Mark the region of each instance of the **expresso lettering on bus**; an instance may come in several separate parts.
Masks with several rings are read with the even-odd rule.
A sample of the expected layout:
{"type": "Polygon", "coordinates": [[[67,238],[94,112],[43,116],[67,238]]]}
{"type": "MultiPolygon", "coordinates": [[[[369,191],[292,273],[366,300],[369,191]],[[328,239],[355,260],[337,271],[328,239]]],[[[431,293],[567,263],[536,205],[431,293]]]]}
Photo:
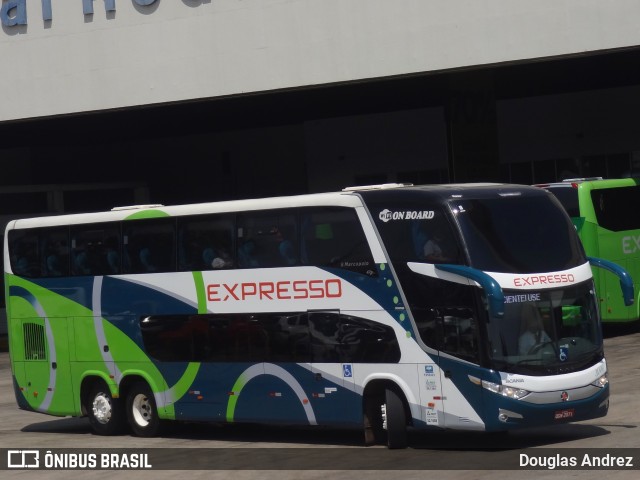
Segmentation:
{"type": "Polygon", "coordinates": [[[557,274],[555,275],[546,275],[523,277],[518,277],[514,279],[514,286],[520,287],[530,285],[545,284],[568,283],[575,283],[575,278],[573,274],[557,274]]]}
{"type": "Polygon", "coordinates": [[[250,299],[269,300],[309,299],[330,298],[342,298],[342,285],[340,279],[330,279],[328,280],[308,280],[265,282],[245,282],[232,284],[218,283],[207,285],[207,299],[212,302],[227,301],[242,301],[250,299]]]}

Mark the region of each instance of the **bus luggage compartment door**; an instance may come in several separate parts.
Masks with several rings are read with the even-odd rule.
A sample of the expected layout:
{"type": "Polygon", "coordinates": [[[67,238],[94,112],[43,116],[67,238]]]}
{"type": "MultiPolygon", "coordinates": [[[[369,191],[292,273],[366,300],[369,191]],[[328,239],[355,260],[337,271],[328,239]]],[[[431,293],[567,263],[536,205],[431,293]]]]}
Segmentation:
{"type": "Polygon", "coordinates": [[[27,318],[22,320],[23,351],[24,359],[24,379],[17,379],[30,406],[38,411],[54,415],[69,414],[73,412],[74,405],[70,401],[72,397],[66,398],[56,395],[57,391],[64,392],[71,392],[69,365],[69,353],[67,341],[67,318],[59,318],[44,319],[39,318],[27,318]]]}

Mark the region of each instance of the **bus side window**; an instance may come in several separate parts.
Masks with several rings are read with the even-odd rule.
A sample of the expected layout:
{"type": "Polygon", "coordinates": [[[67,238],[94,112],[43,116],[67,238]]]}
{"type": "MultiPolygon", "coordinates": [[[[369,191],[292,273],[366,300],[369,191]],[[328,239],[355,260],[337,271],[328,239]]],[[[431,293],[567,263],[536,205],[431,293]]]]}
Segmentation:
{"type": "Polygon", "coordinates": [[[249,238],[239,243],[238,252],[238,265],[243,268],[255,268],[260,266],[260,263],[257,257],[258,253],[257,245],[255,239],[249,238]]]}
{"type": "Polygon", "coordinates": [[[123,263],[124,273],[141,273],[170,272],[176,270],[175,227],[174,219],[147,219],[126,222],[124,226],[123,243],[123,251],[126,259],[123,263]]]}
{"type": "Polygon", "coordinates": [[[640,226],[640,221],[637,215],[630,215],[627,208],[631,205],[637,205],[640,198],[640,185],[597,189],[591,190],[591,198],[598,225],[608,230],[616,232],[631,230],[637,230],[640,226]]]}
{"type": "Polygon", "coordinates": [[[378,275],[365,235],[355,211],[351,209],[315,209],[302,214],[302,239],[301,258],[303,264],[317,266],[326,266],[344,269],[373,276],[378,275]]]}
{"type": "Polygon", "coordinates": [[[156,272],[157,268],[153,259],[152,252],[150,248],[145,246],[139,250],[139,255],[140,265],[143,271],[142,273],[149,272],[156,272]]]}
{"type": "Polygon", "coordinates": [[[284,210],[280,211],[273,211],[267,214],[261,213],[247,214],[239,216],[237,232],[238,242],[238,264],[240,268],[279,267],[294,266],[298,264],[298,256],[295,212],[291,210],[284,210]]]}
{"type": "Polygon", "coordinates": [[[337,311],[321,311],[309,313],[309,327],[312,362],[370,363],[399,362],[401,354],[397,339],[392,328],[377,323],[370,320],[342,314],[337,311]]]}
{"type": "Polygon", "coordinates": [[[84,248],[74,250],[73,258],[74,258],[72,271],[76,275],[87,275],[91,273],[91,269],[89,265],[89,253],[84,248]]]}
{"type": "Polygon", "coordinates": [[[68,229],[66,228],[52,230],[50,229],[43,230],[40,241],[42,250],[43,269],[43,276],[50,277],[69,276],[69,258],[68,229]]]}
{"type": "Polygon", "coordinates": [[[178,271],[193,271],[230,268],[235,264],[232,256],[233,248],[234,216],[226,214],[222,215],[200,215],[178,219],[178,271]]]}
{"type": "Polygon", "coordinates": [[[14,230],[9,233],[10,254],[12,271],[17,275],[28,277],[39,277],[41,272],[38,251],[38,237],[36,232],[32,231],[16,231],[14,230]]]}
{"type": "Polygon", "coordinates": [[[118,226],[112,223],[104,223],[100,224],[89,224],[71,228],[71,271],[73,275],[111,275],[120,273],[120,260],[119,233],[118,226]]]}
{"type": "Polygon", "coordinates": [[[446,352],[463,359],[478,363],[479,359],[478,336],[478,329],[476,320],[471,309],[467,308],[444,308],[442,321],[443,323],[443,336],[442,351],[446,352]]]}
{"type": "Polygon", "coordinates": [[[110,274],[116,274],[120,273],[121,269],[120,264],[120,254],[119,235],[107,238],[106,245],[103,262],[104,262],[107,270],[110,274]]]}

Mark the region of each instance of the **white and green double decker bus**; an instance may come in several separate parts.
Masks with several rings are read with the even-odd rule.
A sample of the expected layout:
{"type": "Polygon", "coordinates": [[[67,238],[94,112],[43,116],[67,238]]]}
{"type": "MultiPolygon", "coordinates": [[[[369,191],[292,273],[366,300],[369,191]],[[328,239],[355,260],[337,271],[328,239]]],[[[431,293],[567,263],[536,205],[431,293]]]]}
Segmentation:
{"type": "MultiPolygon", "coordinates": [[[[407,446],[407,429],[500,431],[585,420],[607,415],[609,388],[598,304],[590,264],[570,219],[556,198],[539,188],[518,185],[474,184],[421,186],[387,185],[356,188],[331,193],[175,206],[147,205],[103,212],[14,220],[7,225],[4,246],[5,285],[13,382],[19,408],[60,416],[87,416],[95,433],[107,436],[129,430],[137,436],[156,436],[166,421],[319,425],[363,428],[365,443],[384,443],[393,449],[407,446]]],[[[601,264],[621,275],[624,298],[632,302],[634,294],[626,272],[605,262],[601,264]]]]}
{"type": "MultiPolygon", "coordinates": [[[[640,291],[640,213],[638,209],[640,205],[640,179],[629,178],[615,179],[590,178],[586,179],[570,179],[556,183],[536,185],[553,193],[560,201],[571,217],[588,256],[604,259],[619,265],[629,272],[634,283],[636,292],[640,291]]],[[[594,277],[599,298],[602,319],[603,323],[617,325],[638,323],[640,319],[640,296],[632,305],[626,305],[618,293],[619,289],[618,278],[615,274],[601,269],[594,269],[594,277]]]]}

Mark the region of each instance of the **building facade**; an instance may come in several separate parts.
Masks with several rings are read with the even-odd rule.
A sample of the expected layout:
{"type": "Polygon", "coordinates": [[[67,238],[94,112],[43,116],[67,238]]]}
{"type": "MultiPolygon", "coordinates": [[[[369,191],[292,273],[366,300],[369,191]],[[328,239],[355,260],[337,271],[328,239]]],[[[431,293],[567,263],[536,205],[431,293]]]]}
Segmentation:
{"type": "Polygon", "coordinates": [[[428,183],[479,181],[540,182],[575,176],[624,176],[640,168],[640,122],[636,113],[640,104],[640,31],[634,22],[640,15],[638,1],[524,0],[449,1],[417,0],[2,0],[0,42],[2,61],[0,113],[0,215],[100,209],[143,200],[165,204],[333,190],[357,184],[392,182],[428,183]]]}

